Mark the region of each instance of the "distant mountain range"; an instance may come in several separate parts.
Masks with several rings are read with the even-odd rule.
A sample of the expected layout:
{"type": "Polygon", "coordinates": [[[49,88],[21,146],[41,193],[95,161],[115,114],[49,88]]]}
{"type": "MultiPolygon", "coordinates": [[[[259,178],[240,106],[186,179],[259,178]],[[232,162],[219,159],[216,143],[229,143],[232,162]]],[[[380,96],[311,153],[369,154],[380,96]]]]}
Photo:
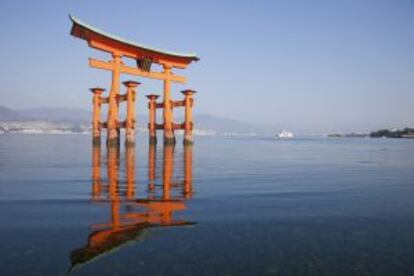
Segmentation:
{"type": "Polygon", "coordinates": [[[15,112],[19,114],[25,118],[29,118],[33,120],[37,120],[53,122],[64,123],[72,123],[76,124],[89,123],[91,118],[91,111],[85,109],[75,108],[32,108],[28,109],[15,110],[15,112]]]}
{"type": "Polygon", "coordinates": [[[0,121],[18,121],[26,119],[20,113],[13,110],[9,108],[2,106],[0,106],[0,121]]]}
{"type": "MultiPolygon", "coordinates": [[[[54,124],[64,124],[71,125],[72,128],[81,126],[90,125],[91,115],[91,111],[85,109],[75,108],[35,108],[15,110],[8,108],[4,106],[0,106],[0,122],[7,123],[14,122],[15,124],[19,122],[26,124],[31,121],[44,122],[50,126],[54,124]]],[[[204,114],[195,114],[194,118],[196,129],[210,132],[211,133],[258,133],[263,131],[259,128],[247,123],[231,119],[222,118],[215,116],[204,114]]],[[[146,126],[149,117],[145,115],[138,115],[137,117],[138,127],[146,126]]],[[[176,118],[177,122],[183,121],[183,118],[176,118]]]]}
{"type": "Polygon", "coordinates": [[[44,121],[62,123],[73,123],[77,124],[90,122],[91,112],[87,110],[83,109],[73,108],[35,108],[15,110],[9,108],[4,106],[0,106],[0,122],[21,121],[44,121]]]}

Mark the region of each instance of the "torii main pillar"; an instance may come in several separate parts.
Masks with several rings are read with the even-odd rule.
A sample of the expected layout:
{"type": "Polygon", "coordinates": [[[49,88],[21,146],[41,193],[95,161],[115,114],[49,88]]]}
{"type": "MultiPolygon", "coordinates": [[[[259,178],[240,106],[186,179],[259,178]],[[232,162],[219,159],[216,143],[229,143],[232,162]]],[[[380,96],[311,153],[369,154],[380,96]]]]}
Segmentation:
{"type": "Polygon", "coordinates": [[[107,133],[107,146],[119,146],[120,141],[120,137],[119,124],[118,126],[119,120],[119,104],[118,97],[120,93],[120,70],[121,58],[122,56],[118,53],[112,53],[113,61],[112,59],[113,66],[111,88],[110,93],[108,98],[109,104],[108,110],[107,125],[108,132],[107,133]]]}
{"type": "Polygon", "coordinates": [[[166,145],[170,145],[175,144],[175,139],[173,125],[173,116],[171,98],[171,81],[170,79],[172,66],[164,65],[163,68],[164,69],[164,73],[166,77],[164,81],[163,102],[164,108],[163,112],[164,126],[164,144],[166,145]]]}

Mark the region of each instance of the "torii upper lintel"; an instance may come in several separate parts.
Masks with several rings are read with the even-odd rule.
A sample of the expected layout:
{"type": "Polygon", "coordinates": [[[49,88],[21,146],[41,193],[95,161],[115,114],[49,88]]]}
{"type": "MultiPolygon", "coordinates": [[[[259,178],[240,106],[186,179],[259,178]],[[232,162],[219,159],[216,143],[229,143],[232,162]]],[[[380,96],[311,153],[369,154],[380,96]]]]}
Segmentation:
{"type": "Polygon", "coordinates": [[[181,53],[155,48],[127,40],[105,32],[97,28],[83,22],[70,14],[70,18],[73,23],[71,31],[71,35],[87,41],[90,47],[96,48],[96,49],[112,53],[116,53],[135,59],[149,58],[154,62],[162,65],[167,64],[177,68],[186,68],[191,62],[200,60],[195,53],[181,53]]]}

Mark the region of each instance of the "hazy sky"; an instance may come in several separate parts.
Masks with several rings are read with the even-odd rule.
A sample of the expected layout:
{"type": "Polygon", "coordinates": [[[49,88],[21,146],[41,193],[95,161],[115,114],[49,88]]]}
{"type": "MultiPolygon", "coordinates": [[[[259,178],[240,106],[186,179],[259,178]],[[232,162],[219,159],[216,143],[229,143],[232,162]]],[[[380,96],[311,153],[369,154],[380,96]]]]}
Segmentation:
{"type": "MultiPolygon", "coordinates": [[[[198,90],[196,112],[216,115],[274,127],[284,126],[297,132],[319,132],[372,130],[378,127],[393,127],[414,126],[414,0],[357,0],[213,1],[84,1],[36,1],[0,0],[1,63],[0,70],[0,104],[13,108],[56,106],[91,108],[91,96],[87,88],[97,86],[110,87],[110,72],[88,68],[87,57],[110,58],[88,48],[86,42],[69,36],[71,23],[68,17],[69,13],[94,26],[127,39],[156,47],[182,52],[196,52],[202,60],[181,73],[189,78],[188,85],[174,85],[173,97],[180,98],[178,91],[188,87],[198,90]]],[[[161,93],[161,82],[143,79],[137,105],[138,113],[147,113],[144,93],[161,93]]]]}

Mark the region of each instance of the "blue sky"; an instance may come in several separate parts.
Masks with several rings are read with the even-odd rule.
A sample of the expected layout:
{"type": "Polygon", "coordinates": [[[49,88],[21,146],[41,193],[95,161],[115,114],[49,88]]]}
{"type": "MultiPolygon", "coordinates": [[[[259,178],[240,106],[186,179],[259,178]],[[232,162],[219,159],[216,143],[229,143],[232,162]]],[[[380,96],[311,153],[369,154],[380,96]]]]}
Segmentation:
{"type": "MultiPolygon", "coordinates": [[[[182,52],[196,52],[202,59],[181,73],[189,78],[188,85],[174,85],[173,96],[180,99],[179,91],[185,88],[198,89],[196,111],[273,127],[286,127],[298,132],[367,131],[380,127],[395,127],[414,126],[414,0],[341,0],[229,1],[44,1],[1,0],[0,5],[1,65],[0,70],[0,104],[13,108],[56,106],[90,108],[91,98],[87,88],[97,86],[110,87],[110,73],[87,67],[87,57],[109,58],[89,48],[86,43],[69,35],[71,23],[68,17],[69,13],[98,28],[125,38],[156,47],[182,52]]],[[[161,82],[141,79],[142,85],[137,105],[139,113],[147,113],[144,94],[161,92],[161,82]]]]}

